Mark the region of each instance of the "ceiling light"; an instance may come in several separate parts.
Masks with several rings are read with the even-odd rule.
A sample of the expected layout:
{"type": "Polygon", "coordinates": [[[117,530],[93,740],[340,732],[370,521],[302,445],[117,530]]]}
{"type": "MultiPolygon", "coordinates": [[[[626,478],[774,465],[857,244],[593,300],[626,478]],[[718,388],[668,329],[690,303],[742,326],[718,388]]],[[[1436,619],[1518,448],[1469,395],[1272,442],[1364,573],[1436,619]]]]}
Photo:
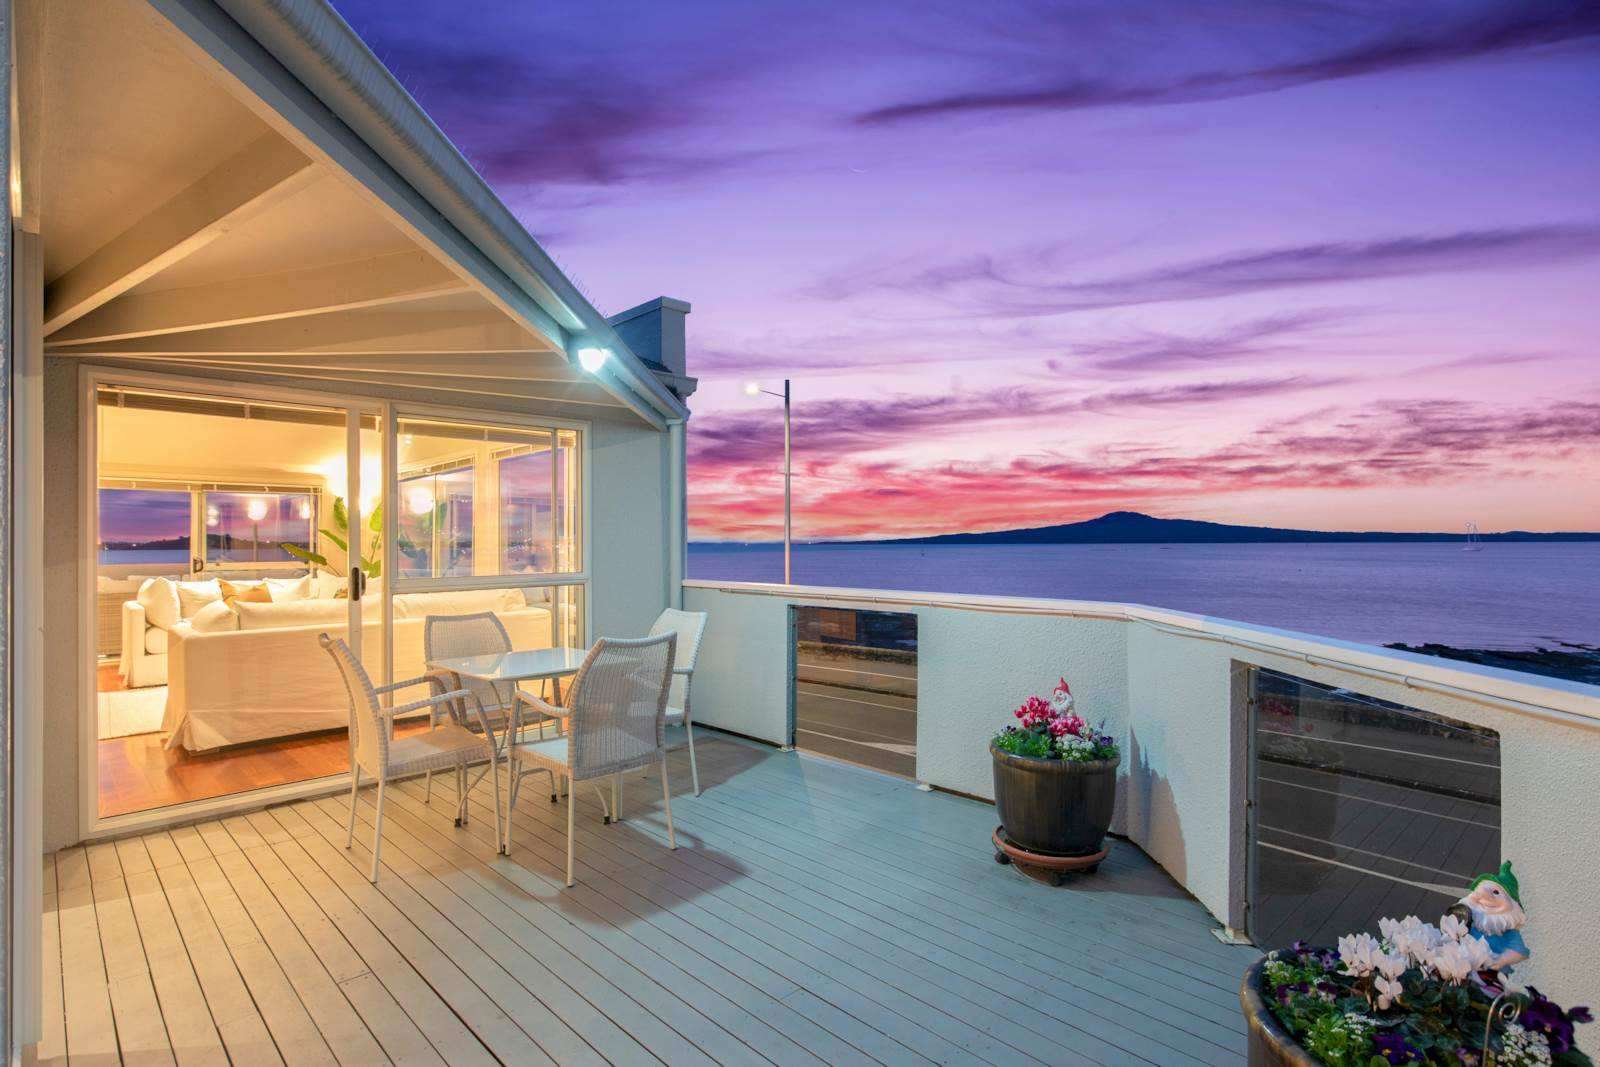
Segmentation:
{"type": "Polygon", "coordinates": [[[606,362],[610,354],[607,349],[596,347],[586,347],[578,350],[577,354],[581,366],[588,372],[592,374],[597,373],[606,362]]]}

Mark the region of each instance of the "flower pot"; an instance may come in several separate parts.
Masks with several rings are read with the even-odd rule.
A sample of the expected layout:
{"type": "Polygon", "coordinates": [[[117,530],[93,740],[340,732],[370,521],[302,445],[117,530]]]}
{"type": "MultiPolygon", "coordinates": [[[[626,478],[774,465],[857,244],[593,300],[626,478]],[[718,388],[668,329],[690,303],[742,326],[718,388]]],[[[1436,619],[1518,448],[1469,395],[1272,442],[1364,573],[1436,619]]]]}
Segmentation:
{"type": "Polygon", "coordinates": [[[1319,1067],[1319,1062],[1301,1047],[1289,1032],[1283,1028],[1272,1014],[1260,992],[1261,974],[1266,960],[1264,956],[1250,967],[1241,982],[1239,997],[1248,1032],[1247,1041],[1249,1067],[1319,1067]]]}
{"type": "Polygon", "coordinates": [[[995,800],[1006,838],[1016,845],[1036,853],[1064,856],[1087,855],[1099,851],[1114,814],[1116,771],[1121,758],[1082,762],[1011,755],[991,746],[995,800]]]}

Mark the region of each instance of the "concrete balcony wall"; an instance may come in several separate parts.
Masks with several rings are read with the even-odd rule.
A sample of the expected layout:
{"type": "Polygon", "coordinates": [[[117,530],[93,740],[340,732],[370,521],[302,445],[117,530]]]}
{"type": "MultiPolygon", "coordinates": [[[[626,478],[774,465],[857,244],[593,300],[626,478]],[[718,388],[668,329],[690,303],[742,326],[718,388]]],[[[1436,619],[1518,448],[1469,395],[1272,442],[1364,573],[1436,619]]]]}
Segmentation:
{"type": "Polygon", "coordinates": [[[935,787],[992,799],[987,738],[1007,723],[1023,696],[1046,692],[1059,674],[1069,677],[1082,714],[1106,721],[1123,746],[1116,830],[1144,849],[1226,926],[1243,927],[1246,890],[1249,668],[1263,667],[1493,729],[1501,736],[1502,854],[1515,862],[1529,915],[1528,938],[1534,957],[1516,975],[1566,1004],[1600,1002],[1600,931],[1592,900],[1600,870],[1600,688],[1137,605],[686,581],[684,607],[710,613],[693,689],[695,721],[783,745],[790,738],[790,606],[810,605],[908,612],[919,617],[917,778],[935,787]]]}

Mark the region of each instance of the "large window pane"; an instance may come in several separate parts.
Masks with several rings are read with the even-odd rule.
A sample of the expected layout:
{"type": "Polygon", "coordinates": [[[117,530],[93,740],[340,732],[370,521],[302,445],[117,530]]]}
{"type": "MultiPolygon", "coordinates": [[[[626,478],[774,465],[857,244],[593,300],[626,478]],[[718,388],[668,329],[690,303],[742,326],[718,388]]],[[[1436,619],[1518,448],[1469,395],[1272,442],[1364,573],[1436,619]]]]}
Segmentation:
{"type": "Polygon", "coordinates": [[[578,493],[581,485],[579,435],[575,430],[520,429],[426,420],[401,420],[398,445],[397,548],[400,578],[562,574],[581,571],[578,493]]]}
{"type": "Polygon", "coordinates": [[[312,493],[268,493],[206,492],[204,496],[206,539],[205,559],[208,565],[250,563],[297,562],[302,561],[283,546],[290,545],[307,552],[312,550],[316,519],[316,500],[312,493]]]}
{"type": "Polygon", "coordinates": [[[128,564],[152,564],[176,565],[187,571],[190,558],[192,494],[186,491],[102,488],[98,492],[98,532],[99,562],[105,565],[128,564]]]}
{"type": "Polygon", "coordinates": [[[397,550],[400,575],[406,577],[464,576],[474,574],[474,498],[475,474],[472,466],[403,478],[400,483],[397,550]]]}

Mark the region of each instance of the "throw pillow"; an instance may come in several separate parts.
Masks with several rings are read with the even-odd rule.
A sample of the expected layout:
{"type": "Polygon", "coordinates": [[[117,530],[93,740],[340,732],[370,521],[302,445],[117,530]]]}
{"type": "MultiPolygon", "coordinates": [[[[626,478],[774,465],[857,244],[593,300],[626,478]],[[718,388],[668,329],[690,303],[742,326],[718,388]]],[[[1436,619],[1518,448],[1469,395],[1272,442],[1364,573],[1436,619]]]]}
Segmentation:
{"type": "Polygon", "coordinates": [[[219,600],[205,606],[190,620],[190,626],[195,633],[227,632],[239,629],[239,618],[230,604],[219,600]]]}
{"type": "Polygon", "coordinates": [[[185,619],[192,618],[194,614],[207,604],[222,599],[218,579],[205,580],[176,583],[181,617],[185,619]]]}
{"type": "Polygon", "coordinates": [[[148,578],[140,587],[136,595],[137,602],[144,608],[146,620],[149,625],[167,631],[182,618],[178,584],[165,577],[148,578]]]}
{"type": "Polygon", "coordinates": [[[309,599],[314,596],[314,578],[309,574],[295,579],[283,579],[269,578],[265,579],[265,585],[270,590],[272,602],[285,602],[309,599]]]}
{"type": "Polygon", "coordinates": [[[232,609],[237,602],[256,603],[273,603],[273,598],[269,586],[263,583],[253,585],[235,584],[222,579],[220,583],[221,601],[232,609]]]}

